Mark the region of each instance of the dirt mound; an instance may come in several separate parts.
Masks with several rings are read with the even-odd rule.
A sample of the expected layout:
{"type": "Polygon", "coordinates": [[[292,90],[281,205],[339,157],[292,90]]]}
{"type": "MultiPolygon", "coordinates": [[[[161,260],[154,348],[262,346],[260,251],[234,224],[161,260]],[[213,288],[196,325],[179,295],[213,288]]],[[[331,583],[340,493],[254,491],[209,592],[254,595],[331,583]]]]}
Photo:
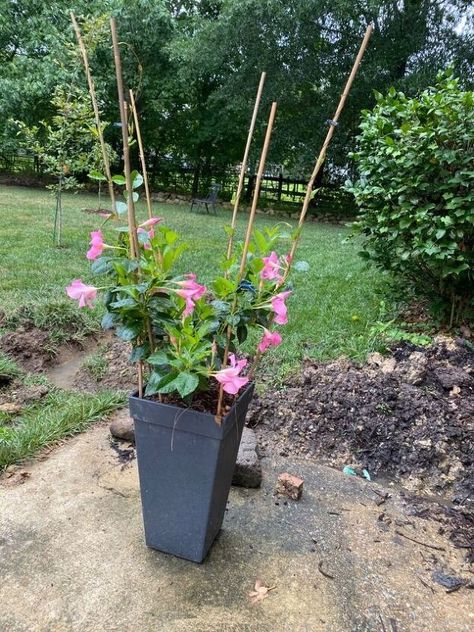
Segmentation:
{"type": "Polygon", "coordinates": [[[130,345],[118,339],[114,339],[106,343],[103,349],[98,354],[101,360],[103,369],[97,374],[92,365],[86,361],[79,370],[72,385],[75,390],[83,391],[91,393],[106,389],[112,389],[123,391],[129,393],[137,388],[137,379],[136,366],[131,364],[129,360],[131,349],[130,345]]]}
{"type": "Polygon", "coordinates": [[[18,327],[16,331],[5,333],[0,339],[0,350],[12,357],[17,363],[25,369],[32,372],[40,371],[50,364],[54,357],[54,350],[51,344],[49,333],[36,327],[30,323],[18,327]]]}
{"type": "Polygon", "coordinates": [[[268,393],[256,399],[249,417],[249,424],[257,427],[261,443],[285,456],[291,454],[319,458],[338,468],[348,465],[366,469],[372,476],[382,475],[400,480],[411,489],[447,494],[452,498],[463,502],[474,490],[474,355],[472,346],[468,341],[439,338],[429,348],[420,348],[405,343],[392,350],[392,355],[385,358],[376,353],[370,356],[366,365],[360,366],[345,360],[329,364],[306,362],[301,375],[281,391],[268,393]]]}

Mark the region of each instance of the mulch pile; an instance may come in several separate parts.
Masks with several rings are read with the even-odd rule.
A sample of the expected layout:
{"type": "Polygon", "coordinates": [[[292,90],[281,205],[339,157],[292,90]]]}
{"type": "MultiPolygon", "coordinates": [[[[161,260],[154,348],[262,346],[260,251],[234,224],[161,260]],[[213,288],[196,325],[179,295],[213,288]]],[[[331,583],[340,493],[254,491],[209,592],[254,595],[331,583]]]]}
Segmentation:
{"type": "Polygon", "coordinates": [[[305,360],[302,373],[279,392],[268,392],[255,400],[249,416],[249,425],[256,427],[261,445],[284,456],[291,454],[309,458],[315,457],[339,468],[348,465],[359,470],[366,469],[373,478],[379,476],[397,480],[413,491],[436,492],[463,504],[474,491],[474,346],[464,338],[454,340],[440,337],[430,347],[422,348],[405,343],[393,348],[391,356],[385,358],[379,354],[369,356],[367,364],[360,366],[345,359],[325,365],[305,360]]]}

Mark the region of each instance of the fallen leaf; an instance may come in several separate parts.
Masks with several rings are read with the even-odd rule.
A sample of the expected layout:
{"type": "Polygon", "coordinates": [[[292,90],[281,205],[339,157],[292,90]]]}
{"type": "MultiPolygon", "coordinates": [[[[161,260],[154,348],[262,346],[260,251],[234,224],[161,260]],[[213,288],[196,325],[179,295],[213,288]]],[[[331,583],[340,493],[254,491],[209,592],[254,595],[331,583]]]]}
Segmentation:
{"type": "Polygon", "coordinates": [[[267,587],[261,579],[257,579],[255,583],[254,591],[250,592],[249,594],[252,604],[256,604],[266,598],[271,590],[275,590],[276,586],[267,587]]]}

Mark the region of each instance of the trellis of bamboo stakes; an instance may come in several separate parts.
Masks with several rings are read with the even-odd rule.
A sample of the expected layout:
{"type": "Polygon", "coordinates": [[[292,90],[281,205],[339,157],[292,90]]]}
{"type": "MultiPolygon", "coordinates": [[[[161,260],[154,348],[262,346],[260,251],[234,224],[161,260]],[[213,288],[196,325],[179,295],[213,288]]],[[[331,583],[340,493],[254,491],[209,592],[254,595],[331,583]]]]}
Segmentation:
{"type": "MultiPolygon", "coordinates": [[[[128,227],[130,246],[130,255],[132,259],[137,259],[139,254],[134,203],[133,198],[133,188],[131,178],[128,127],[128,107],[124,97],[122,71],[119,46],[115,19],[111,17],[110,25],[113,47],[113,52],[115,68],[122,133],[123,159],[124,164],[125,182],[127,197],[127,211],[128,227]]],[[[140,360],[138,363],[138,385],[139,397],[143,397],[143,365],[140,360]]]]}
{"type": "Polygon", "coordinates": [[[143,180],[145,191],[148,215],[151,220],[152,216],[152,206],[145,157],[139,122],[139,118],[133,91],[130,88],[129,92],[130,98],[130,107],[133,117],[139,151],[139,155],[141,163],[143,180]]]}
{"type": "MultiPolygon", "coordinates": [[[[242,279],[245,268],[252,232],[260,191],[261,183],[263,176],[275,118],[277,103],[273,102],[271,108],[258,168],[252,201],[242,253],[239,271],[237,278],[237,286],[242,279]]],[[[223,366],[227,366],[232,329],[231,325],[227,326],[227,338],[223,358],[223,366]]],[[[222,411],[223,397],[223,386],[220,384],[218,399],[216,417],[216,421],[220,424],[222,411]]],[[[235,299],[233,307],[235,310],[236,301],[235,299]]]]}
{"type": "Polygon", "coordinates": [[[100,144],[104,169],[107,182],[112,209],[113,214],[116,215],[115,197],[109,159],[103,134],[94,81],[90,69],[87,51],[86,49],[78,23],[73,12],[69,12],[82,58],[88,85],[89,92],[93,108],[95,123],[100,144]]]}
{"type": "MultiPolygon", "coordinates": [[[[314,168],[307,185],[305,196],[299,219],[297,230],[290,250],[289,261],[284,277],[281,283],[282,286],[289,275],[301,234],[303,226],[313,192],[314,184],[326,157],[327,150],[334,134],[335,129],[356,75],[371,36],[373,31],[373,26],[371,23],[367,28],[349,76],[347,80],[334,115],[332,119],[328,121],[330,126],[316,161],[314,168]]],[[[258,349],[248,376],[252,377],[261,356],[261,354],[258,349]]]]}
{"type": "MultiPolygon", "coordinates": [[[[229,260],[232,254],[234,234],[236,228],[237,218],[241,195],[242,194],[249,153],[254,132],[257,116],[262,94],[266,76],[266,72],[262,72],[258,88],[252,116],[249,128],[248,135],[241,166],[235,200],[234,203],[232,219],[227,248],[226,258],[229,260]]],[[[227,278],[228,274],[228,270],[226,269],[225,276],[227,278]]]]}

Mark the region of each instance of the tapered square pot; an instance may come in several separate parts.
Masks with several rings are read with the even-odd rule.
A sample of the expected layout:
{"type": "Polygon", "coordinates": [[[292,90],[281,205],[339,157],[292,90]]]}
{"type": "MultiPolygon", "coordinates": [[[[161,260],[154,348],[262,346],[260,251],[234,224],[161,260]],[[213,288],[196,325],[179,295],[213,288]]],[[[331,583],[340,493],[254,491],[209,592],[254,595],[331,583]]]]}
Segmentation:
{"type": "Polygon", "coordinates": [[[134,422],[146,546],[196,562],[203,562],[222,524],[247,410],[253,394],[254,387],[251,383],[240,395],[220,425],[216,423],[214,415],[139,398],[135,395],[129,398],[130,412],[134,422]]]}

